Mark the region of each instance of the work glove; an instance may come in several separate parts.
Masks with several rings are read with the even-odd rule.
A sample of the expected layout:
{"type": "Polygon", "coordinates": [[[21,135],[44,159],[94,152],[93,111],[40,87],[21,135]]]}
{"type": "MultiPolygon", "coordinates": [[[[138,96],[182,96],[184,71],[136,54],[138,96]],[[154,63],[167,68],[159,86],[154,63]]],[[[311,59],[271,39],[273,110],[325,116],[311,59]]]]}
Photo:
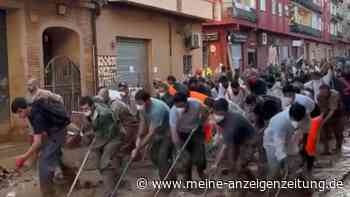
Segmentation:
{"type": "Polygon", "coordinates": [[[19,169],[23,167],[26,160],[24,158],[20,157],[19,157],[17,158],[16,159],[16,163],[15,161],[16,165],[16,168],[19,169]]]}

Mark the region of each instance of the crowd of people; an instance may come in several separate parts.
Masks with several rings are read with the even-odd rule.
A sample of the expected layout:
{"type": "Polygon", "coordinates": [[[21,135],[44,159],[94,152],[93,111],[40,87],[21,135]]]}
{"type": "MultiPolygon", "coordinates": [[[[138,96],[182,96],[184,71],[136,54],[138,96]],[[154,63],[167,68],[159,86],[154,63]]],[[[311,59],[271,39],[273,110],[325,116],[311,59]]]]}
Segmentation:
{"type": "MultiPolygon", "coordinates": [[[[314,163],[320,154],[340,154],[344,138],[343,134],[349,111],[350,83],[350,73],[338,69],[333,63],[325,62],[306,73],[304,69],[290,69],[285,64],[277,68],[271,67],[260,72],[254,69],[249,69],[243,73],[226,71],[210,76],[206,76],[199,72],[180,83],[174,76],[168,76],[166,80],[154,80],[152,90],[142,89],[131,95],[127,82],[121,82],[117,88],[121,93],[121,98],[111,98],[108,88],[101,88],[96,96],[83,96],[80,101],[80,109],[84,116],[83,127],[84,135],[93,146],[93,150],[98,156],[98,169],[103,178],[104,196],[109,197],[121,175],[123,164],[128,158],[136,162],[147,152],[161,180],[175,180],[181,177],[185,180],[193,180],[193,169],[195,168],[200,179],[204,180],[222,173],[224,168],[232,179],[242,179],[254,180],[258,178],[281,179],[288,177],[298,177],[311,178],[314,163]],[[215,157],[214,162],[209,162],[208,157],[215,157]],[[331,146],[335,138],[335,147],[331,146]]],[[[33,130],[32,145],[28,151],[17,158],[16,165],[20,168],[30,157],[39,157],[39,172],[41,187],[44,196],[53,196],[50,186],[61,166],[62,148],[65,143],[65,135],[70,126],[69,117],[62,106],[63,101],[61,97],[49,91],[40,89],[36,79],[28,82],[29,99],[17,98],[12,102],[12,112],[23,118],[28,118],[33,130]]],[[[171,191],[160,191],[165,194],[171,191]]]]}

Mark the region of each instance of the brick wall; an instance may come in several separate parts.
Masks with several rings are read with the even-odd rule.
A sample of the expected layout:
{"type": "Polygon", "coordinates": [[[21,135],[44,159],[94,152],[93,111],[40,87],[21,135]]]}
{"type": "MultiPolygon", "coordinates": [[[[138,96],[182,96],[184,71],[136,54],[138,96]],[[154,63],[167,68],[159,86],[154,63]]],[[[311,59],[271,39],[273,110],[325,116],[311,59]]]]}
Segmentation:
{"type": "Polygon", "coordinates": [[[77,3],[67,3],[68,7],[66,16],[61,16],[56,14],[56,1],[52,0],[46,0],[44,4],[42,0],[33,0],[31,1],[26,1],[25,7],[26,21],[25,21],[27,33],[26,39],[28,63],[28,74],[27,78],[32,77],[40,79],[43,85],[44,74],[42,38],[42,34],[47,28],[54,27],[62,27],[70,29],[77,33],[79,35],[80,43],[80,54],[80,60],[79,62],[81,74],[81,78],[82,94],[92,94],[93,92],[95,82],[93,80],[94,72],[92,60],[92,39],[91,16],[91,12],[89,9],[80,7],[77,3]]]}

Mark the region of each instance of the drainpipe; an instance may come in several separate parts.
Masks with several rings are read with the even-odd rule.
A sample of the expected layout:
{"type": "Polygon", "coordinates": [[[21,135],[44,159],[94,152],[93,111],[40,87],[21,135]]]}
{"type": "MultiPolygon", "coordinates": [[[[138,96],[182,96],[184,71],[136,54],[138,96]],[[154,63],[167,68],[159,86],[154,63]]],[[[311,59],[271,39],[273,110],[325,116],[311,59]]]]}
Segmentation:
{"type": "Polygon", "coordinates": [[[101,6],[99,2],[98,4],[98,0],[91,0],[91,3],[94,4],[94,7],[91,13],[91,20],[92,38],[92,42],[93,68],[93,79],[95,84],[94,86],[94,90],[93,94],[97,94],[98,86],[98,74],[97,55],[98,54],[97,47],[97,38],[96,33],[97,35],[96,24],[96,19],[98,15],[99,17],[101,6]]]}

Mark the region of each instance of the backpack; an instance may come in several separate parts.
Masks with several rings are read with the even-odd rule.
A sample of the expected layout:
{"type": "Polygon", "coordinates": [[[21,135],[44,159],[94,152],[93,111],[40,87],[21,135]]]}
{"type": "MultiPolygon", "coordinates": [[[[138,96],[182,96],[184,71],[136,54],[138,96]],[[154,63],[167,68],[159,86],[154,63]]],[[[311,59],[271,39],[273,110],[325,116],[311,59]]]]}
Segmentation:
{"type": "Polygon", "coordinates": [[[71,119],[69,114],[67,113],[63,104],[57,101],[50,99],[39,99],[32,104],[38,107],[40,111],[49,123],[55,127],[59,128],[60,129],[64,128],[70,124],[71,123],[71,119]]]}

